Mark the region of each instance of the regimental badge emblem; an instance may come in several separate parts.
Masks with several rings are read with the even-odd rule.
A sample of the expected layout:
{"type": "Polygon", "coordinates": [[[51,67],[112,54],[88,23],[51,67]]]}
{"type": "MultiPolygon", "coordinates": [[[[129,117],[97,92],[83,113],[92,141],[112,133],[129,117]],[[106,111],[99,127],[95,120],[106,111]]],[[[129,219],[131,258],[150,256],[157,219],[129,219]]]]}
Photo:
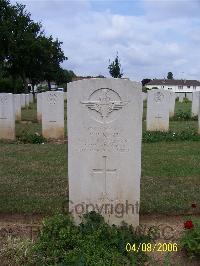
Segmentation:
{"type": "Polygon", "coordinates": [[[130,102],[126,101],[123,101],[117,92],[111,89],[107,88],[101,88],[96,90],[88,97],[90,98],[86,101],[81,101],[81,104],[85,105],[89,110],[92,110],[91,114],[92,118],[98,122],[103,123],[109,123],[114,121],[117,117],[119,113],[118,111],[122,109],[122,108],[130,102]]]}
{"type": "Polygon", "coordinates": [[[7,99],[8,100],[7,96],[3,95],[5,96],[0,96],[0,104],[2,104],[2,105],[7,103],[7,99]]]}
{"type": "Polygon", "coordinates": [[[157,103],[162,102],[163,98],[164,98],[164,94],[161,92],[159,91],[154,94],[154,98],[155,102],[159,102],[157,103]]]}
{"type": "Polygon", "coordinates": [[[54,93],[49,93],[48,98],[48,103],[52,105],[54,104],[54,106],[57,102],[57,98],[58,98],[56,94],[54,93]]]}

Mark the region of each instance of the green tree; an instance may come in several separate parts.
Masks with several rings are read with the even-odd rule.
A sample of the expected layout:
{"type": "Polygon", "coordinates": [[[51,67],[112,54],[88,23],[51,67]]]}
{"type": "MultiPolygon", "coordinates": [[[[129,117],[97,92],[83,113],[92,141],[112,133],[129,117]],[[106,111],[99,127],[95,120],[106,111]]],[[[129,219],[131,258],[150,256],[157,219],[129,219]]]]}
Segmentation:
{"type": "MultiPolygon", "coordinates": [[[[117,53],[115,60],[109,64],[108,68],[109,70],[110,75],[114,78],[120,78],[124,75],[123,74],[121,70],[121,66],[120,61],[117,53]]],[[[109,61],[110,63],[110,60],[109,61]]]]}
{"type": "Polygon", "coordinates": [[[64,88],[66,92],[67,87],[67,83],[71,82],[73,77],[76,77],[75,73],[71,70],[68,70],[60,68],[57,72],[56,75],[55,81],[58,86],[60,86],[64,87],[64,88]]]}
{"type": "Polygon", "coordinates": [[[41,81],[47,81],[48,83],[48,89],[51,89],[51,81],[56,81],[58,74],[59,73],[63,71],[60,67],[60,63],[67,59],[64,55],[64,53],[61,48],[62,43],[57,40],[54,41],[52,36],[48,37],[43,36],[39,36],[35,41],[30,48],[31,53],[32,55],[29,59],[26,70],[27,75],[32,85],[32,87],[37,84],[41,81]]]}
{"type": "Polygon", "coordinates": [[[43,76],[43,80],[46,80],[48,84],[48,88],[51,89],[51,81],[55,81],[57,76],[57,74],[60,70],[60,65],[63,61],[68,59],[69,58],[65,57],[64,53],[61,48],[62,42],[60,42],[56,39],[54,41],[52,36],[48,37],[42,36],[39,41],[40,41],[40,45],[42,49],[42,55],[40,55],[40,59],[39,59],[42,70],[43,76]]]}
{"type": "Polygon", "coordinates": [[[167,79],[168,79],[172,80],[173,78],[173,73],[172,72],[168,72],[167,79]]]}
{"type": "Polygon", "coordinates": [[[10,75],[13,83],[12,87],[16,88],[16,80],[20,78],[23,82],[24,91],[28,91],[28,83],[30,83],[34,86],[40,82],[46,80],[48,83],[50,90],[50,82],[56,79],[57,72],[60,70],[60,63],[67,59],[64,54],[61,48],[62,43],[57,40],[54,40],[52,36],[48,37],[45,36],[40,23],[34,22],[31,18],[31,14],[26,11],[24,5],[18,4],[12,6],[8,0],[0,0],[0,63],[3,67],[6,73],[10,75]]]}
{"type": "Polygon", "coordinates": [[[1,47],[0,45],[1,53],[0,58],[3,63],[4,67],[8,72],[11,76],[13,81],[13,88],[15,88],[15,82],[19,77],[22,79],[24,88],[27,92],[27,81],[26,70],[29,59],[32,55],[30,53],[30,48],[33,42],[37,36],[41,34],[41,25],[31,20],[30,14],[25,10],[25,6],[20,4],[12,5],[11,6],[10,1],[2,0],[0,7],[0,11],[3,16],[1,16],[0,32],[1,40],[0,38],[1,47]]]}

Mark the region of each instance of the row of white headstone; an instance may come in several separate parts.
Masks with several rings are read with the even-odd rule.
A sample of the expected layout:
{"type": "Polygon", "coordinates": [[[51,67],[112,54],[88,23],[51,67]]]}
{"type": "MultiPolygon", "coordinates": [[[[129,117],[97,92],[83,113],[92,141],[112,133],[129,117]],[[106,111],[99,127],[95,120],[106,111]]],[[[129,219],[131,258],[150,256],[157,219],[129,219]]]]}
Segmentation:
{"type": "MultiPolygon", "coordinates": [[[[96,211],[103,215],[108,223],[119,225],[123,221],[134,226],[139,225],[140,188],[141,166],[142,113],[143,111],[142,88],[140,83],[134,82],[129,80],[115,79],[92,79],[72,82],[68,86],[67,101],[68,157],[69,202],[69,210],[74,217],[77,224],[80,220],[80,216],[88,211],[96,211]]],[[[62,137],[64,133],[64,96],[62,92],[46,92],[37,96],[38,106],[42,115],[43,135],[50,133],[52,137],[58,136],[62,130],[62,137]]],[[[170,107],[169,92],[154,90],[149,93],[147,101],[151,101],[148,108],[156,115],[161,115],[160,110],[162,107],[169,118],[170,107]]],[[[9,108],[2,107],[5,102],[4,94],[0,99],[0,119],[8,117],[9,108]]]]}
{"type": "MultiPolygon", "coordinates": [[[[185,93],[176,93],[176,99],[180,100],[179,101],[179,102],[183,102],[184,99],[186,99],[190,101],[193,101],[193,99],[198,92],[199,91],[191,93],[186,93],[186,96],[185,93]]],[[[143,100],[147,100],[147,93],[144,93],[143,91],[143,100]]]]}
{"type": "MultiPolygon", "coordinates": [[[[146,123],[147,131],[168,131],[169,129],[169,118],[174,116],[175,112],[175,107],[176,97],[177,95],[173,92],[171,91],[154,89],[149,91],[148,92],[147,94],[143,94],[143,100],[147,99],[147,112],[146,123]]],[[[199,115],[200,105],[200,92],[196,91],[198,92],[193,92],[192,97],[192,106],[191,113],[192,117],[199,115]]],[[[200,132],[200,127],[199,130],[200,132]]]]}
{"type": "MultiPolygon", "coordinates": [[[[37,107],[38,108],[37,113],[38,121],[42,121],[42,133],[44,137],[49,138],[61,139],[64,138],[64,106],[63,99],[66,99],[66,93],[60,92],[47,92],[38,94],[37,107]],[[42,95],[44,95],[44,101],[41,103],[42,95]],[[43,109],[43,116],[42,113],[42,106],[46,106],[43,109]],[[43,120],[40,118],[43,117],[43,120]]],[[[20,94],[4,93],[0,93],[0,139],[6,139],[15,140],[15,121],[21,121],[21,112],[22,108],[29,107],[30,103],[33,103],[33,93],[27,94],[20,94]]],[[[36,96],[37,99],[37,93],[36,96]]]]}
{"type": "MultiPolygon", "coordinates": [[[[59,91],[47,92],[37,94],[37,120],[42,123],[42,135],[48,139],[64,139],[64,101],[67,97],[67,94],[59,91]]],[[[146,94],[143,93],[143,100],[147,99],[147,110],[146,123],[148,131],[169,131],[169,118],[174,116],[176,95],[174,92],[163,90],[155,90],[151,90],[146,94]]],[[[29,103],[33,102],[33,94],[14,94],[0,93],[0,138],[13,139],[15,138],[15,121],[21,121],[21,109],[29,105],[29,103]]],[[[198,115],[200,107],[199,100],[200,96],[200,92],[194,92],[192,99],[192,116],[198,115]]],[[[95,112],[99,112],[96,105],[92,106],[87,107],[91,109],[96,108],[95,112]]],[[[79,82],[80,86],[85,83],[79,82]]],[[[107,81],[104,79],[105,85],[107,81]]],[[[72,82],[69,87],[73,84],[72,82]]]]}
{"type": "Polygon", "coordinates": [[[15,139],[15,121],[20,121],[21,119],[21,109],[29,106],[29,104],[33,102],[33,96],[30,92],[30,94],[20,94],[4,93],[0,93],[0,139],[11,139],[11,140],[15,139]]]}

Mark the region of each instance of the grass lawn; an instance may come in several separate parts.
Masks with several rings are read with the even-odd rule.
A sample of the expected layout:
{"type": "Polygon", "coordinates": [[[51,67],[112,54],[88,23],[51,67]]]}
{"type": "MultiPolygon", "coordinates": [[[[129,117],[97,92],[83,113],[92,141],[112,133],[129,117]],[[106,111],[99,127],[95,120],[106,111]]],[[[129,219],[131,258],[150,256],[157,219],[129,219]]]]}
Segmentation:
{"type": "MultiPolygon", "coordinates": [[[[0,162],[0,213],[53,213],[62,209],[63,203],[66,207],[66,200],[68,195],[67,186],[67,145],[47,143],[38,145],[34,144],[0,143],[0,149],[1,153],[0,162]]],[[[172,142],[143,143],[142,148],[142,167],[141,190],[141,213],[184,213],[189,209],[192,202],[200,203],[200,142],[191,142],[181,141],[179,142],[172,142]]],[[[25,133],[32,134],[36,132],[41,133],[41,124],[37,123],[36,118],[36,104],[32,104],[29,109],[23,109],[22,114],[23,123],[16,123],[16,129],[17,137],[25,133]]],[[[197,128],[197,121],[170,121],[170,128],[176,132],[184,130],[189,127],[193,128],[197,128]]],[[[176,102],[176,110],[182,109],[188,111],[191,107],[191,103],[182,103],[176,102]]],[[[65,115],[66,113],[66,102],[65,104],[65,115]]]]}
{"type": "MultiPolygon", "coordinates": [[[[29,213],[53,213],[58,210],[62,210],[62,205],[65,201],[67,197],[67,146],[63,144],[46,144],[42,145],[32,144],[1,144],[1,148],[0,167],[0,212],[29,213]]],[[[146,143],[142,145],[142,168],[141,191],[141,213],[182,213],[189,208],[193,201],[200,202],[200,180],[199,176],[200,170],[200,162],[199,158],[200,142],[181,142],[177,143],[156,143],[152,144],[146,143]]]]}

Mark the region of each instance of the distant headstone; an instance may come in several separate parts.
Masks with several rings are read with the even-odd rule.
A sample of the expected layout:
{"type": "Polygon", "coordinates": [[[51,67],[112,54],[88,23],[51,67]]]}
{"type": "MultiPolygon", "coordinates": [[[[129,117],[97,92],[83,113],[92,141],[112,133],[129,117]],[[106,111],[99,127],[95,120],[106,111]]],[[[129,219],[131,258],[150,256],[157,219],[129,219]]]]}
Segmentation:
{"type": "Polygon", "coordinates": [[[164,90],[153,89],[153,90],[148,91],[147,104],[147,130],[150,131],[168,131],[169,129],[169,117],[170,103],[170,99],[169,92],[164,90]]]}
{"type": "Polygon", "coordinates": [[[67,100],[67,92],[64,92],[64,100],[67,100]]]}
{"type": "Polygon", "coordinates": [[[33,94],[31,93],[29,93],[29,103],[33,103],[33,94]]]}
{"type": "Polygon", "coordinates": [[[197,116],[199,111],[199,98],[200,92],[198,91],[194,92],[192,94],[192,116],[197,116]]]}
{"type": "Polygon", "coordinates": [[[199,105],[198,118],[198,132],[200,135],[200,92],[199,94],[199,105]]]}
{"type": "Polygon", "coordinates": [[[175,106],[176,98],[176,94],[174,92],[170,91],[169,93],[170,97],[170,103],[169,108],[170,106],[169,115],[171,117],[173,117],[175,112],[175,106]]]}
{"type": "Polygon", "coordinates": [[[26,94],[21,94],[21,107],[24,108],[25,108],[26,104],[26,94]]]}
{"type": "Polygon", "coordinates": [[[26,107],[29,107],[30,101],[29,94],[25,94],[25,103],[26,107]]]}
{"type": "Polygon", "coordinates": [[[42,120],[42,97],[43,93],[38,93],[37,96],[37,120],[40,121],[42,120]]]}
{"type": "Polygon", "coordinates": [[[186,98],[190,101],[192,101],[192,93],[186,93],[186,98]]]}
{"type": "Polygon", "coordinates": [[[198,132],[200,135],[200,92],[199,94],[199,106],[198,119],[198,132]]]}
{"type": "Polygon", "coordinates": [[[0,93],[0,139],[8,139],[12,140],[15,139],[15,120],[14,101],[13,94],[9,93],[0,93]]]}
{"type": "Polygon", "coordinates": [[[48,138],[57,139],[63,139],[64,137],[64,96],[63,92],[49,91],[48,92],[44,92],[42,96],[42,133],[45,138],[50,139],[48,138]]]}
{"type": "Polygon", "coordinates": [[[185,97],[185,93],[179,93],[179,102],[183,102],[183,101],[185,97]]]}
{"type": "Polygon", "coordinates": [[[147,99],[147,93],[143,92],[142,93],[143,101],[146,101],[147,99]]]}
{"type": "Polygon", "coordinates": [[[130,80],[114,79],[92,79],[76,81],[68,84],[68,146],[68,165],[69,187],[69,208],[78,224],[80,221],[79,216],[90,211],[95,211],[104,216],[105,220],[111,224],[119,225],[123,221],[134,226],[139,224],[140,179],[141,171],[141,145],[142,123],[142,91],[141,84],[130,80]]]}
{"type": "Polygon", "coordinates": [[[17,121],[21,121],[21,95],[19,94],[14,94],[14,100],[15,116],[15,120],[17,121]]]}

